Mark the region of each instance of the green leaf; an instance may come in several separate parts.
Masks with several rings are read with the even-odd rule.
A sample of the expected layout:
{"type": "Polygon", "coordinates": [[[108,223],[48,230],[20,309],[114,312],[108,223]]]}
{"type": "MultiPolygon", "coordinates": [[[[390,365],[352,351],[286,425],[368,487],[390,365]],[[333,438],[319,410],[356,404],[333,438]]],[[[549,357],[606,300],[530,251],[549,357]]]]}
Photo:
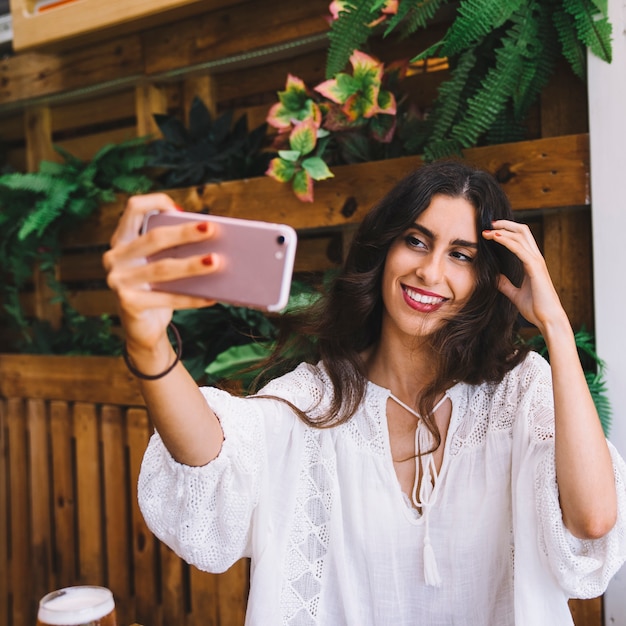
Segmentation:
{"type": "Polygon", "coordinates": [[[302,161],[302,166],[314,180],[322,180],[333,177],[335,176],[330,170],[325,162],[320,157],[310,157],[302,161]]]}
{"type": "Polygon", "coordinates": [[[270,161],[269,167],[266,173],[269,176],[280,182],[287,182],[291,180],[295,173],[295,165],[293,162],[282,159],[283,158],[276,157],[270,161]]]}
{"type": "Polygon", "coordinates": [[[301,155],[301,152],[297,150],[279,150],[278,155],[284,160],[292,162],[297,162],[301,155]]]}
{"type": "Polygon", "coordinates": [[[464,0],[459,4],[458,15],[447,32],[440,53],[446,56],[452,56],[466,49],[472,45],[480,41],[483,37],[504,24],[522,4],[522,0],[464,0]]]}
{"type": "Polygon", "coordinates": [[[313,202],[313,178],[304,170],[300,170],[295,175],[293,179],[292,187],[296,196],[300,200],[303,202],[313,202]]]}
{"type": "Polygon", "coordinates": [[[317,128],[313,121],[309,119],[302,122],[297,123],[291,133],[289,139],[290,146],[292,151],[298,151],[301,155],[305,155],[313,151],[315,147],[317,139],[317,128]]]}
{"type": "Polygon", "coordinates": [[[233,346],[222,352],[206,367],[205,372],[215,379],[233,379],[240,380],[244,386],[248,388],[258,373],[258,370],[244,373],[241,371],[259,364],[270,355],[274,346],[273,342],[254,342],[243,345],[239,345],[233,346]]]}

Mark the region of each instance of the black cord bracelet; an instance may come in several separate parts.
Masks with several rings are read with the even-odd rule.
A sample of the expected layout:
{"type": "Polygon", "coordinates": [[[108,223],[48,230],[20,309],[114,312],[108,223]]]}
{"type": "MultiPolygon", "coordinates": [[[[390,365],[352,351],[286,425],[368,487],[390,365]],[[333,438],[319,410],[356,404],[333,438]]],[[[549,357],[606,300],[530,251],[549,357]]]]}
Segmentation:
{"type": "Polygon", "coordinates": [[[142,380],[146,380],[150,381],[157,380],[164,377],[171,372],[180,360],[182,353],[182,340],[179,331],[171,321],[168,326],[173,332],[176,342],[176,356],[174,360],[163,372],[153,375],[144,374],[135,367],[130,360],[127,350],[126,344],[124,343],[122,355],[128,370],[136,377],[142,380]]]}

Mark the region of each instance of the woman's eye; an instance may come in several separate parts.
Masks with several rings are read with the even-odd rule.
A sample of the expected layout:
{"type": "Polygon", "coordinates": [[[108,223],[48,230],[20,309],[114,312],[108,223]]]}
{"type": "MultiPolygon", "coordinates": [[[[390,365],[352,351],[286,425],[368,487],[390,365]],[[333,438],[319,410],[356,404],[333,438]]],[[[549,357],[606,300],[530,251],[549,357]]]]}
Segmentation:
{"type": "Polygon", "coordinates": [[[462,252],[458,251],[451,252],[451,256],[461,261],[470,263],[473,261],[473,257],[462,252]]]}
{"type": "Polygon", "coordinates": [[[413,235],[407,235],[405,238],[406,243],[411,247],[417,248],[421,248],[425,247],[425,245],[420,239],[413,235]]]}

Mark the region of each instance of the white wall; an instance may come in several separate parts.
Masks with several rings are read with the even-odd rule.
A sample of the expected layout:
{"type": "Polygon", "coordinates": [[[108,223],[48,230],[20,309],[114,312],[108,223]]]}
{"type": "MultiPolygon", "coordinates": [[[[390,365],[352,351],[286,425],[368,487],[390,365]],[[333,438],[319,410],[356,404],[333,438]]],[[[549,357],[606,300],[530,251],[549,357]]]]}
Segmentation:
{"type": "MultiPolygon", "coordinates": [[[[609,394],[613,409],[613,421],[609,438],[626,458],[626,0],[608,0],[610,20],[613,26],[613,62],[608,64],[589,54],[588,82],[590,126],[592,217],[593,239],[595,326],[598,353],[606,361],[609,394]]],[[[626,626],[626,565],[611,582],[605,597],[605,626],[626,626]]]]}

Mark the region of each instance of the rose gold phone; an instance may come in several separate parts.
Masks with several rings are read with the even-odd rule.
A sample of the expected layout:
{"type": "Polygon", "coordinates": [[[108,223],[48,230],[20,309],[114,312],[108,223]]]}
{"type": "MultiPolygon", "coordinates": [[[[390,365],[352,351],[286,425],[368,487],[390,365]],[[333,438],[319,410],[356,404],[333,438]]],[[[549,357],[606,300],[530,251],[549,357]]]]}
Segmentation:
{"type": "Polygon", "coordinates": [[[170,248],[150,257],[149,261],[170,257],[181,258],[194,255],[218,254],[220,259],[220,269],[213,274],[179,279],[167,282],[155,283],[153,287],[159,290],[204,297],[226,303],[269,311],[279,311],[286,306],[289,295],[298,235],[290,226],[251,220],[183,212],[179,213],[152,212],[145,216],[142,232],[158,227],[179,224],[186,220],[209,221],[216,225],[214,237],[205,241],[186,244],[170,248]]]}

